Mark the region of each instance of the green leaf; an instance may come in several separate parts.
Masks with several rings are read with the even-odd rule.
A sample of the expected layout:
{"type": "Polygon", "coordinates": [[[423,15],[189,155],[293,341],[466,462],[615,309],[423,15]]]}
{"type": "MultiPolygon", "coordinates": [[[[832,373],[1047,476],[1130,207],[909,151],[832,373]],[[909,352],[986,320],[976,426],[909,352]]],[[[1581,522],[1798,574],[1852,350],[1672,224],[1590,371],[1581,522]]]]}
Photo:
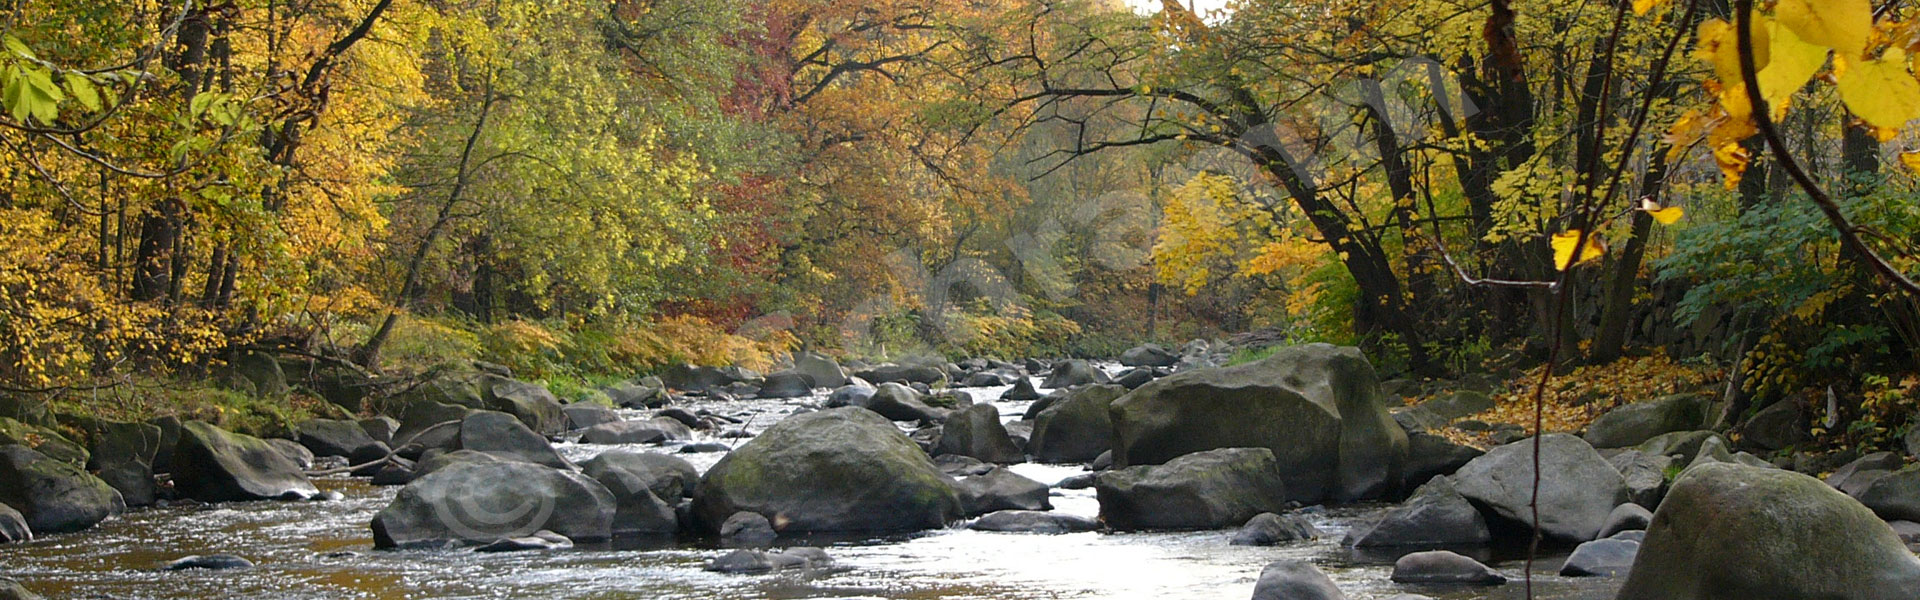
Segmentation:
{"type": "Polygon", "coordinates": [[[5,107],[11,114],[14,120],[18,122],[25,122],[30,113],[30,107],[25,97],[24,90],[27,86],[18,66],[8,66],[4,75],[5,82],[4,89],[0,91],[0,102],[4,102],[5,107]]]}
{"type": "Polygon", "coordinates": [[[94,111],[100,110],[102,106],[100,96],[97,89],[91,80],[79,73],[69,72],[64,77],[66,83],[74,98],[89,110],[94,111]]]}
{"type": "Polygon", "coordinates": [[[210,92],[194,95],[190,102],[190,115],[196,119],[204,115],[208,108],[213,96],[210,92]]]}
{"type": "Polygon", "coordinates": [[[57,103],[64,99],[65,95],[53,81],[51,71],[27,66],[24,70],[27,81],[45,97],[57,103]]]}
{"type": "Polygon", "coordinates": [[[52,124],[58,119],[59,111],[59,100],[49,95],[46,91],[35,86],[25,86],[26,90],[25,95],[29,102],[31,115],[41,122],[47,124],[52,124]]]}
{"type": "Polygon", "coordinates": [[[37,58],[26,45],[26,44],[17,38],[11,35],[0,36],[4,43],[5,47],[10,51],[22,58],[31,61],[37,61],[37,58]]]}

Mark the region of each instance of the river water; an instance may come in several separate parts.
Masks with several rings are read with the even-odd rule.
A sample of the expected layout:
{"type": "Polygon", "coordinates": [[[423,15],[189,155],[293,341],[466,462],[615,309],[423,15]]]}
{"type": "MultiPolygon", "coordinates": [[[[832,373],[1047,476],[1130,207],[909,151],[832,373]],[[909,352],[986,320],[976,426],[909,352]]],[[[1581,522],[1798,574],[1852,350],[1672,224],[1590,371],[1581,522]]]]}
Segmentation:
{"type": "MultiPolygon", "coordinates": [[[[0,573],[49,598],[186,599],[190,598],[569,599],[619,600],[856,598],[970,600],[1109,598],[1165,600],[1249,598],[1261,568],[1279,558],[1307,559],[1319,566],[1354,600],[1382,599],[1406,592],[1447,600],[1525,598],[1519,552],[1483,549],[1473,553],[1514,579],[1509,585],[1487,588],[1404,586],[1388,581],[1394,556],[1357,556],[1337,543],[1349,527],[1385,509],[1381,505],[1312,509],[1309,516],[1325,535],[1319,540],[1264,548],[1229,546],[1230,531],[1045,535],[980,532],[958,528],[892,537],[782,541],[825,546],[837,565],[830,569],[757,575],[725,575],[701,571],[702,562],[727,552],[704,540],[644,539],[580,546],[566,551],[486,554],[463,551],[373,551],[369,522],[399,489],[372,487],[360,479],[318,479],[319,488],[343,493],[344,501],[312,503],[253,502],[138,510],[81,533],[45,537],[23,544],[0,546],[0,573]],[[188,554],[234,553],[257,563],[249,570],[169,572],[158,568],[188,554]]],[[[1535,598],[1552,600],[1610,600],[1621,582],[1617,579],[1556,577],[1564,553],[1545,557],[1536,565],[1535,598]]],[[[802,406],[823,398],[788,401],[744,401],[700,406],[744,419],[755,433],[802,406]]],[[[1088,516],[1099,513],[1090,490],[1055,490],[1054,510],[1088,516]]],[[[1079,466],[1015,465],[1013,471],[1048,484],[1083,472],[1079,466]]],[[[670,453],[673,448],[561,444],[560,451],[577,461],[614,448],[670,453]]],[[[1007,420],[1018,419],[1027,402],[995,403],[1007,420]]],[[[704,472],[722,454],[682,454],[704,472]]],[[[966,389],[977,399],[996,399],[1006,387],[966,389]]]]}

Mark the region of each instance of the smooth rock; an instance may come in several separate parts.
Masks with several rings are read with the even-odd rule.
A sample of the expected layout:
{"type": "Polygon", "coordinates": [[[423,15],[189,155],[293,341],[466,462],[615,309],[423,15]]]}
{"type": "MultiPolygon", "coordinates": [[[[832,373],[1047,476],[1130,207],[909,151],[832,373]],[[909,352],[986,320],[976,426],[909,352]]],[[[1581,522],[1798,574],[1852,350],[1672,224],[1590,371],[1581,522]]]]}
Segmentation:
{"type": "Polygon", "coordinates": [[[1117,385],[1093,385],[1074,390],[1036,414],[1029,449],[1036,461],[1046,463],[1073,463],[1088,462],[1113,448],[1113,424],[1110,412],[1113,402],[1127,393],[1127,389],[1117,385]]]}
{"type": "MultiPolygon", "coordinates": [[[[1539,490],[1539,523],[1542,533],[1552,539],[1569,542],[1582,542],[1595,539],[1615,506],[1627,501],[1627,487],[1620,473],[1581,438],[1565,434],[1549,434],[1540,438],[1540,470],[1552,476],[1543,478],[1539,490]]],[[[1466,465],[1454,477],[1454,486],[1462,496],[1490,510],[1491,514],[1512,523],[1527,525],[1532,523],[1534,440],[1527,439],[1494,448],[1466,465]]]]}
{"type": "Polygon", "coordinates": [[[546,529],[575,540],[592,541],[610,539],[616,507],[613,495],[594,479],[576,472],[521,462],[463,462],[427,474],[405,485],[390,504],[375,515],[371,524],[376,548],[440,547],[452,543],[484,544],[503,538],[521,537],[546,529]]]}
{"type": "Polygon", "coordinates": [[[1623,575],[1629,572],[1640,548],[1640,543],[1636,541],[1613,539],[1601,539],[1583,543],[1577,547],[1565,562],[1559,574],[1563,576],[1575,577],[1598,576],[1614,576],[1623,575]]]}
{"type": "Polygon", "coordinates": [[[1461,495],[1448,478],[1435,478],[1419,489],[1406,503],[1387,512],[1379,520],[1369,524],[1356,524],[1343,541],[1344,545],[1356,547],[1426,546],[1486,544],[1493,539],[1484,517],[1461,495]]]}
{"type": "Polygon", "coordinates": [[[1084,517],[1047,512],[1023,510],[1001,510],[984,515],[969,524],[968,528],[973,530],[1016,533],[1060,534],[1093,531],[1099,531],[1103,526],[1096,520],[1084,517]]]}
{"type": "Polygon", "coordinates": [[[1920,597],[1920,562],[1885,523],[1859,503],[1811,477],[1787,471],[1726,463],[1708,463],[1689,469],[1677,479],[1657,512],[1617,600],[1910,600],[1920,597]]]}
{"type": "Polygon", "coordinates": [[[726,519],[721,525],[718,532],[722,542],[730,546],[758,546],[768,544],[777,539],[777,535],[770,521],[764,516],[757,513],[743,511],[734,514],[726,519]]]}
{"type": "Polygon", "coordinates": [[[549,531],[542,530],[527,536],[507,538],[503,538],[474,549],[475,552],[490,553],[528,551],[546,551],[570,548],[574,546],[573,541],[565,536],[549,531]]]}
{"type": "Polygon", "coordinates": [[[1437,550],[1413,553],[1403,556],[1396,561],[1390,579],[1396,583],[1435,584],[1498,585],[1506,583],[1506,577],[1489,567],[1471,558],[1450,551],[1437,550]]]}
{"type": "Polygon", "coordinates": [[[692,495],[700,477],[692,464],[681,458],[659,453],[622,450],[610,450],[579,464],[583,472],[614,491],[647,489],[658,497],[671,503],[692,495]]]}
{"type": "Polygon", "coordinates": [[[1273,513],[1263,513],[1250,520],[1230,538],[1230,545],[1243,546],[1271,546],[1284,542],[1317,539],[1321,535],[1320,531],[1302,516],[1295,514],[1282,515],[1273,513]]]}
{"type": "Polygon", "coordinates": [[[491,411],[481,411],[467,415],[462,421],[457,440],[459,449],[478,451],[499,456],[509,456],[520,461],[563,469],[575,469],[574,465],[562,456],[543,437],[526,427],[524,423],[512,415],[491,411]]]}
{"type": "Polygon", "coordinates": [[[1204,529],[1237,526],[1264,512],[1278,513],[1287,511],[1287,489],[1271,451],[1264,448],[1230,448],[1200,452],[1179,457],[1163,465],[1144,465],[1103,472],[1094,480],[1102,520],[1116,530],[1164,529],[1204,529]]]}
{"type": "Polygon", "coordinates": [[[1015,445],[1001,421],[999,412],[993,405],[984,403],[970,406],[948,414],[940,436],[934,446],[933,455],[956,455],[972,457],[988,463],[1007,464],[1025,462],[1025,454],[1015,445]]]}
{"type": "Polygon", "coordinates": [[[171,562],[163,568],[167,570],[176,571],[195,569],[217,570],[238,569],[250,568],[255,566],[253,562],[245,558],[229,554],[214,554],[212,555],[194,555],[181,558],[171,562]]]}
{"type": "Polygon", "coordinates": [[[604,424],[588,428],[582,435],[581,442],[591,444],[661,444],[666,442],[691,440],[693,436],[691,429],[677,420],[661,417],[651,419],[626,421],[604,424]]]}
{"type": "Polygon", "coordinates": [[[1652,512],[1638,504],[1626,503],[1615,508],[1610,514],[1605,524],[1598,535],[1601,538],[1606,538],[1622,531],[1641,530],[1647,529],[1652,519],[1652,512]]]}
{"type": "Polygon", "coordinates": [[[970,517],[1003,510],[1027,510],[1038,511],[1051,510],[1048,487],[1044,484],[1022,476],[1002,468],[996,468],[984,474],[960,479],[953,485],[961,501],[964,515],[970,517]]]}
{"type": "Polygon", "coordinates": [[[1322,572],[1307,561],[1296,559],[1285,559],[1268,564],[1261,572],[1252,595],[1252,600],[1346,600],[1347,596],[1322,572]]]}

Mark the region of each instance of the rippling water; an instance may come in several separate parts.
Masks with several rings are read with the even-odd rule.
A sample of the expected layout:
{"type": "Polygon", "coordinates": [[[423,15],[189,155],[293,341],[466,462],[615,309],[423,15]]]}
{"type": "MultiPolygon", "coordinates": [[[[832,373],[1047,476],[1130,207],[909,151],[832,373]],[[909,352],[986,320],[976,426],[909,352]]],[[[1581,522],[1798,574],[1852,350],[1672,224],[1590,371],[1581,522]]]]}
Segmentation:
{"type": "MultiPolygon", "coordinates": [[[[1354,556],[1337,544],[1348,526],[1380,511],[1380,507],[1340,507],[1312,515],[1324,539],[1268,548],[1229,546],[1231,531],[1045,535],[997,533],[953,529],[884,538],[799,540],[785,543],[825,545],[838,566],[826,570],[749,576],[706,573],[700,564],[725,552],[699,540],[624,540],[565,551],[488,554],[467,552],[373,551],[368,522],[398,491],[348,479],[325,479],[318,486],[345,494],[344,501],[321,503],[260,502],[139,510],[82,533],[47,537],[25,544],[0,546],[0,572],[51,598],[422,598],[475,599],[557,598],[611,600],[848,598],[1022,600],[1069,598],[1246,599],[1263,565],[1280,558],[1309,559],[1321,567],[1355,600],[1376,599],[1415,592],[1446,600],[1523,598],[1516,557],[1482,554],[1516,581],[1494,589],[1403,586],[1388,581],[1393,556],[1354,556]],[[187,554],[236,553],[259,565],[246,570],[169,572],[156,569],[187,554]]],[[[1558,600],[1609,600],[1619,580],[1536,578],[1536,598],[1558,600]]],[[[747,401],[704,407],[744,419],[756,433],[815,397],[791,402],[747,401]]],[[[1057,511],[1093,517],[1099,511],[1091,490],[1056,490],[1053,502],[1057,511]]],[[[1012,469],[1047,484],[1083,472],[1079,467],[1026,464],[1012,469]]],[[[577,461],[614,447],[562,443],[560,450],[577,461]]],[[[682,455],[704,471],[721,457],[716,453],[682,455]]],[[[1027,403],[996,403],[1007,420],[1017,420],[1027,403]]],[[[979,400],[997,398],[1006,388],[967,389],[979,400]]],[[[1541,562],[1540,573],[1557,572],[1559,558],[1541,562]]],[[[658,452],[672,449],[627,447],[658,452]]]]}

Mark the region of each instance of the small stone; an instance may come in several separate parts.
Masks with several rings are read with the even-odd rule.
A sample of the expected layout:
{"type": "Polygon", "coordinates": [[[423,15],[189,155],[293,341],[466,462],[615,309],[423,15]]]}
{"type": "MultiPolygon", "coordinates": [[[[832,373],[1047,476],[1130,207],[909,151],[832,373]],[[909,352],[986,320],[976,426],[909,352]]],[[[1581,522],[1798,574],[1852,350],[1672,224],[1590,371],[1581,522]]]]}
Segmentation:
{"type": "Polygon", "coordinates": [[[1614,576],[1626,574],[1631,568],[1641,544],[1636,541],[1613,539],[1603,539],[1584,543],[1578,546],[1560,570],[1560,575],[1572,577],[1591,576],[1614,576]]]}
{"type": "Polygon", "coordinates": [[[482,546],[475,548],[475,552],[508,552],[538,550],[554,550],[570,548],[574,545],[571,539],[550,531],[542,530],[530,535],[522,537],[504,538],[482,546]]]}
{"type": "Polygon", "coordinates": [[[1321,533],[1309,522],[1297,514],[1282,515],[1271,513],[1262,513],[1247,522],[1230,540],[1230,545],[1243,546],[1271,546],[1282,542],[1317,539],[1321,533]]]}

